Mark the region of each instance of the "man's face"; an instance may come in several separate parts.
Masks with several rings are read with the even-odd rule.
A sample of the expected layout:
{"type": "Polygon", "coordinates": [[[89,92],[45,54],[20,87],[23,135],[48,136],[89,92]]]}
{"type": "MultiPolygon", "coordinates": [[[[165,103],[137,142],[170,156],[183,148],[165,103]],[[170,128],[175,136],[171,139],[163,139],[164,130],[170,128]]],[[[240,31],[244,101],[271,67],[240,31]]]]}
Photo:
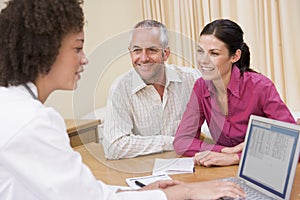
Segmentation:
{"type": "Polygon", "coordinates": [[[160,40],[160,28],[138,28],[134,30],[131,43],[129,47],[130,54],[133,66],[138,73],[141,77],[147,84],[151,84],[161,77],[164,72],[164,63],[168,58],[170,53],[169,48],[163,49],[160,40]]]}

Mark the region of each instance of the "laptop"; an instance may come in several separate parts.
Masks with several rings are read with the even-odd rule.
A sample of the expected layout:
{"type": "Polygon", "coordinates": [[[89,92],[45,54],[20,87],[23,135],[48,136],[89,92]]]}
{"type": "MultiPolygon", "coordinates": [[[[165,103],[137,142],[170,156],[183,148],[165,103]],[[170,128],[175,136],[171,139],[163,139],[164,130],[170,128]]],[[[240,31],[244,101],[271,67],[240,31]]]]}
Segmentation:
{"type": "Polygon", "coordinates": [[[246,136],[244,149],[241,158],[237,177],[226,178],[225,180],[229,180],[238,183],[243,188],[247,195],[247,199],[289,199],[299,158],[300,138],[300,126],[267,118],[251,115],[249,121],[246,136]]]}

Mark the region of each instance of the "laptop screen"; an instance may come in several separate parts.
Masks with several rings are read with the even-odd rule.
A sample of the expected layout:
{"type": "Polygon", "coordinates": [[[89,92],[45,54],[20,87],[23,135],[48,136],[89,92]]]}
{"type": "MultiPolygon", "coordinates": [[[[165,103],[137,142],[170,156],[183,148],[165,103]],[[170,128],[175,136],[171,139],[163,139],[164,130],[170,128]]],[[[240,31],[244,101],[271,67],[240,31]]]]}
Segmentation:
{"type": "Polygon", "coordinates": [[[290,178],[291,171],[299,135],[299,131],[289,128],[253,119],[249,121],[251,123],[248,131],[248,140],[244,149],[244,157],[241,164],[239,176],[244,179],[268,191],[281,198],[285,198],[290,178]]]}

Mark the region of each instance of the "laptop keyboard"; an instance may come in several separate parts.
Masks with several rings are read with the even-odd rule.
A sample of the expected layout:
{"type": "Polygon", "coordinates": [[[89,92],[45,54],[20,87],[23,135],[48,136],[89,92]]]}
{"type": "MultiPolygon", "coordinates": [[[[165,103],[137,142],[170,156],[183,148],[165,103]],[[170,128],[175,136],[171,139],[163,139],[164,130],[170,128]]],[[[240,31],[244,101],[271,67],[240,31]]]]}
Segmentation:
{"type": "Polygon", "coordinates": [[[238,198],[224,197],[218,199],[220,200],[251,200],[255,199],[262,200],[269,200],[273,199],[263,194],[248,186],[242,181],[237,178],[227,178],[224,180],[233,182],[240,186],[244,191],[246,194],[246,198],[238,198]]]}

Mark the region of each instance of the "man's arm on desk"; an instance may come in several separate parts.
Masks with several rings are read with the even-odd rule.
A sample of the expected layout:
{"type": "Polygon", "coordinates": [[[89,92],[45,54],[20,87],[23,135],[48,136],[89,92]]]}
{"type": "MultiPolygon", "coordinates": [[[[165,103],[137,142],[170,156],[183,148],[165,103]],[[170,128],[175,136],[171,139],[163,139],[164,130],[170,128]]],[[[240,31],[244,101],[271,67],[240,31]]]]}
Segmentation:
{"type": "Polygon", "coordinates": [[[111,133],[106,132],[103,141],[103,145],[105,153],[106,158],[110,159],[131,158],[136,157],[141,155],[145,155],[153,153],[156,153],[164,151],[173,150],[173,141],[174,137],[170,136],[157,135],[155,136],[143,136],[131,134],[127,134],[123,131],[120,130],[119,132],[109,132],[111,133]],[[108,136],[112,134],[113,136],[108,136]],[[114,136],[117,138],[112,137],[114,136]]]}
{"type": "MultiPolygon", "coordinates": [[[[150,135],[144,136],[136,134],[132,132],[134,126],[133,123],[133,112],[140,112],[138,111],[132,111],[130,104],[130,97],[126,96],[127,94],[121,91],[115,89],[115,92],[111,92],[109,97],[106,108],[106,118],[104,124],[104,132],[103,145],[106,158],[111,159],[130,158],[135,157],[141,155],[145,155],[164,151],[173,150],[173,136],[157,135],[150,135]]],[[[150,120],[149,122],[150,126],[151,124],[150,120]]]]}

